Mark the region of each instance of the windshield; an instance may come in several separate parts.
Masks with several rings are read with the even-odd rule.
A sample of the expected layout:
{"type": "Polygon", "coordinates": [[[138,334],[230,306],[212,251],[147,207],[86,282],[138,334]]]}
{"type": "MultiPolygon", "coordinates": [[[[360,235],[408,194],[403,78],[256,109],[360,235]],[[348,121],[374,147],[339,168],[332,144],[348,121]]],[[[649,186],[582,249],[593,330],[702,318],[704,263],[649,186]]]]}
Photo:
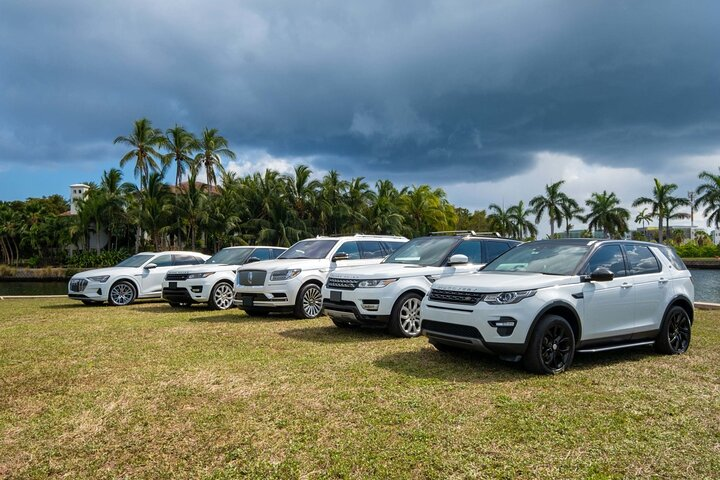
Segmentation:
{"type": "Polygon", "coordinates": [[[205,261],[205,264],[239,265],[243,264],[252,250],[252,248],[228,248],[221,250],[205,261]]]}
{"type": "Polygon", "coordinates": [[[130,257],[117,264],[116,267],[139,267],[146,263],[150,259],[155,255],[149,254],[137,254],[130,257]]]}
{"type": "Polygon", "coordinates": [[[438,265],[445,261],[451,249],[457,242],[457,238],[453,237],[424,237],[414,239],[406,243],[387,258],[384,263],[395,263],[419,265],[425,266],[434,265],[438,265]]]}
{"type": "Polygon", "coordinates": [[[338,240],[303,240],[294,245],[277,258],[280,259],[322,259],[326,257],[331,250],[336,244],[338,240]]]}
{"type": "Polygon", "coordinates": [[[522,244],[510,250],[485,266],[482,271],[514,271],[538,273],[557,275],[572,275],[588,251],[590,247],[586,245],[569,245],[565,243],[541,242],[522,244]]]}

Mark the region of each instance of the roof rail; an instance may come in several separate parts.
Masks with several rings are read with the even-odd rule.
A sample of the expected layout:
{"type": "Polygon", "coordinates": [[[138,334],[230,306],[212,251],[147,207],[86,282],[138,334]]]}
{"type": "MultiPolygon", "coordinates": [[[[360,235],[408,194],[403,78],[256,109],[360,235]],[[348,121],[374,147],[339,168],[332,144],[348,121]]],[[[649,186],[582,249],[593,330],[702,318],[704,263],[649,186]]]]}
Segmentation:
{"type": "Polygon", "coordinates": [[[402,239],[406,239],[406,237],[396,235],[374,234],[359,234],[337,234],[321,235],[317,235],[316,238],[320,238],[324,237],[327,238],[350,237],[374,237],[387,238],[402,239]]]}
{"type": "Polygon", "coordinates": [[[430,236],[443,235],[464,235],[477,236],[492,237],[501,238],[501,235],[497,232],[476,232],[472,230],[450,230],[448,231],[442,231],[430,232],[430,236]]]}

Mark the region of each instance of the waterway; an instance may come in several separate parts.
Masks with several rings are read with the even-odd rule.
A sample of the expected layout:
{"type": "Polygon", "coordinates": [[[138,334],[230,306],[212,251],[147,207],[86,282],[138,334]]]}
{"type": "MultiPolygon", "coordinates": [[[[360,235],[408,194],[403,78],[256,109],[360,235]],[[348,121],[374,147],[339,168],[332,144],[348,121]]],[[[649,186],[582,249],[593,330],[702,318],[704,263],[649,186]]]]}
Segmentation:
{"type": "MultiPolygon", "coordinates": [[[[67,293],[67,283],[58,281],[34,282],[0,282],[0,296],[7,295],[63,295],[67,293]]],[[[695,289],[695,300],[705,302],[720,303],[720,270],[714,269],[693,269],[692,272],[695,289]]]]}

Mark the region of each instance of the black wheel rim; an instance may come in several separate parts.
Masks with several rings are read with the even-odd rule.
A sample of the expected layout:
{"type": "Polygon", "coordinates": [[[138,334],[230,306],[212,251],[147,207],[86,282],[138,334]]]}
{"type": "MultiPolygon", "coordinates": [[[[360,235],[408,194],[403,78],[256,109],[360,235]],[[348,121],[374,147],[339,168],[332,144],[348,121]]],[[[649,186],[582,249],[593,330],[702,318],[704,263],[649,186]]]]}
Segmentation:
{"type": "Polygon", "coordinates": [[[543,363],[546,368],[552,371],[560,371],[564,369],[571,354],[572,342],[570,333],[567,329],[560,325],[553,325],[547,329],[542,339],[541,350],[541,358],[543,363]]]}
{"type": "Polygon", "coordinates": [[[668,329],[668,338],[669,344],[673,351],[677,353],[681,353],[686,351],[689,345],[690,339],[690,321],[687,314],[684,310],[680,310],[673,313],[670,318],[668,329]]]}

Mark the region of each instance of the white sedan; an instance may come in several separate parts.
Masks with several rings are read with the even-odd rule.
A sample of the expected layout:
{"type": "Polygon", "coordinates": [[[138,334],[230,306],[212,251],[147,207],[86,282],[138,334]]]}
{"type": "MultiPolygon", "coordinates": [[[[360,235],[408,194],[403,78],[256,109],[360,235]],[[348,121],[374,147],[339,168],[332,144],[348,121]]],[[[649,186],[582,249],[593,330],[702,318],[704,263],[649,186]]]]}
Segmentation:
{"type": "Polygon", "coordinates": [[[98,304],[107,301],[110,305],[117,306],[127,305],[139,298],[160,298],[162,289],[162,282],[167,272],[172,268],[185,265],[195,265],[203,263],[209,256],[201,253],[178,251],[168,251],[159,253],[147,252],[139,253],[126,259],[113,267],[84,271],[73,276],[68,285],[68,298],[79,300],[87,305],[98,304]]]}

